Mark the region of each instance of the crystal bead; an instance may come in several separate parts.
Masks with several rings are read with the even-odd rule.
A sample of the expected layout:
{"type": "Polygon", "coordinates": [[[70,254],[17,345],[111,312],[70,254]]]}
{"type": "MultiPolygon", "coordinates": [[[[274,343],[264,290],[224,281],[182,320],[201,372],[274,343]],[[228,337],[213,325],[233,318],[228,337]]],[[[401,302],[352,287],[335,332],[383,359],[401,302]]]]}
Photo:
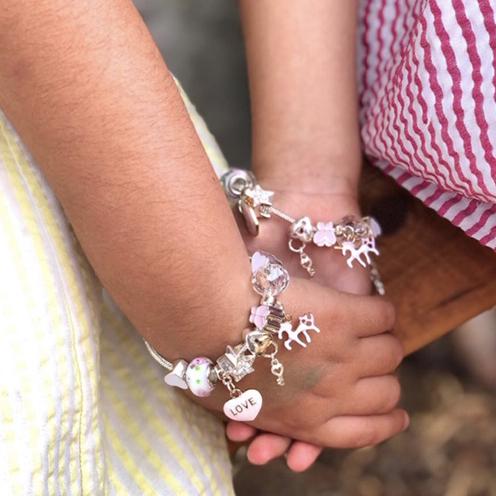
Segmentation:
{"type": "Polygon", "coordinates": [[[282,293],[287,287],[289,283],[289,274],[281,265],[273,263],[269,263],[255,271],[252,277],[252,282],[254,290],[259,294],[263,296],[267,295],[272,296],[276,296],[282,293]]]}
{"type": "Polygon", "coordinates": [[[255,252],[254,252],[251,258],[251,263],[252,273],[255,273],[259,269],[265,266],[270,263],[275,264],[282,266],[282,262],[278,258],[271,254],[264,251],[260,250],[255,252]]]}

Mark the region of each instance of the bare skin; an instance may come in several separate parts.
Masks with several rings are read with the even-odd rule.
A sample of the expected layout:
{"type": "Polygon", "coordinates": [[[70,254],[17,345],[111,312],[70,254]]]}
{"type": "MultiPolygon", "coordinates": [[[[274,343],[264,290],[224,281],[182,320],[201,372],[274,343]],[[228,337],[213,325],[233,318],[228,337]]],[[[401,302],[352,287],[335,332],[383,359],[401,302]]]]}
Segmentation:
{"type": "MultiPolygon", "coordinates": [[[[358,104],[355,68],[357,1],[341,2],[337,0],[262,0],[258,2],[239,0],[245,38],[250,80],[253,126],[253,168],[263,185],[277,192],[278,205],[295,216],[303,212],[315,220],[336,220],[347,214],[358,214],[357,189],[361,166],[361,153],[358,120],[358,104]]],[[[358,269],[350,271],[339,254],[309,247],[318,271],[315,280],[326,286],[358,294],[367,294],[371,287],[366,273],[358,269]]],[[[295,443],[288,439],[265,434],[256,436],[247,453],[252,463],[264,463],[288,451],[288,465],[296,471],[308,468],[321,451],[318,447],[295,443]]],[[[297,256],[289,257],[284,242],[287,228],[282,222],[265,228],[260,239],[253,240],[246,236],[248,247],[264,247],[277,253],[298,274],[297,256]]],[[[254,431],[240,425],[229,424],[228,434],[232,440],[246,440],[255,435],[254,431]]]]}
{"type": "MultiPolygon", "coordinates": [[[[87,0],[79,3],[66,0],[6,0],[0,13],[0,104],[37,161],[61,203],[97,275],[142,336],[169,358],[221,355],[227,343],[237,343],[247,320],[247,310],[257,299],[249,286],[250,272],[246,247],[168,70],[135,8],[129,0],[87,0]]],[[[345,295],[316,282],[295,278],[284,299],[290,313],[314,312],[323,330],[310,353],[287,353],[284,358],[289,375],[295,379],[287,392],[276,389],[269,374],[261,370],[246,382],[254,381],[267,398],[262,415],[253,423],[254,427],[322,446],[355,447],[377,443],[403,430],[408,423],[406,412],[394,408],[400,395],[397,380],[390,375],[402,358],[401,346],[391,336],[382,334],[393,326],[394,312],[390,305],[379,298],[345,295]],[[376,354],[384,355],[383,360],[370,360],[376,354]]],[[[202,405],[219,412],[227,395],[220,390],[202,405]]]]}

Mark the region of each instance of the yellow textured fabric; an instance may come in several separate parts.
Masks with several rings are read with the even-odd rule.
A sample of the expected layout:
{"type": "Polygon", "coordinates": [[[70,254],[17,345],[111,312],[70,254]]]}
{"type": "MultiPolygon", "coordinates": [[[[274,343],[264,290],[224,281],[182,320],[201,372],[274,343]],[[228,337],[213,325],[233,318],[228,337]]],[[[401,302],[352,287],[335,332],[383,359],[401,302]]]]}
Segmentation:
{"type": "MultiPolygon", "coordinates": [[[[232,495],[231,468],[221,424],[209,414],[163,383],[163,371],[148,355],[139,336],[103,290],[88,264],[54,195],[4,116],[0,115],[0,477],[0,494],[6,495],[232,495]]],[[[226,164],[214,140],[190,103],[185,102],[215,169],[220,172],[226,164]]]]}

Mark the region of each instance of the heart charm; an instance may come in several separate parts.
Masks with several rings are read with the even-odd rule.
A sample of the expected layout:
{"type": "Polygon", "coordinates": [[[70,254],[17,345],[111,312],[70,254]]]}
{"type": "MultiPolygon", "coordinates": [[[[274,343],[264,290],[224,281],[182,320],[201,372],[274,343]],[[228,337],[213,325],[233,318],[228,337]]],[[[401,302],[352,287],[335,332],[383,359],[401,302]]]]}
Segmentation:
{"type": "Polygon", "coordinates": [[[241,200],[239,208],[244,218],[247,230],[253,236],[258,236],[259,232],[259,222],[255,210],[250,206],[241,200]]]}
{"type": "Polygon", "coordinates": [[[177,387],[183,389],[187,389],[188,387],[186,382],[184,378],[185,373],[188,363],[184,360],[179,360],[174,363],[173,370],[164,376],[164,382],[168,385],[173,387],[177,387]]]}
{"type": "Polygon", "coordinates": [[[263,402],[261,393],[257,390],[251,389],[246,391],[239,396],[228,401],[224,405],[223,409],[226,416],[232,420],[239,421],[251,421],[256,418],[262,407],[263,402]]]}

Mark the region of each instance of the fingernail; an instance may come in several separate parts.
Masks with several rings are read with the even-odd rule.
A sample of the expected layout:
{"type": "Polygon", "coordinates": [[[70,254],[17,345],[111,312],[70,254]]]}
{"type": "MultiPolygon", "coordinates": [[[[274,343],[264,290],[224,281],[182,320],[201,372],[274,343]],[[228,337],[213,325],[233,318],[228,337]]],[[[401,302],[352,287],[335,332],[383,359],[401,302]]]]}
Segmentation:
{"type": "Polygon", "coordinates": [[[405,412],[404,416],[404,420],[403,431],[407,429],[409,427],[410,423],[410,419],[409,415],[405,412]]]}

